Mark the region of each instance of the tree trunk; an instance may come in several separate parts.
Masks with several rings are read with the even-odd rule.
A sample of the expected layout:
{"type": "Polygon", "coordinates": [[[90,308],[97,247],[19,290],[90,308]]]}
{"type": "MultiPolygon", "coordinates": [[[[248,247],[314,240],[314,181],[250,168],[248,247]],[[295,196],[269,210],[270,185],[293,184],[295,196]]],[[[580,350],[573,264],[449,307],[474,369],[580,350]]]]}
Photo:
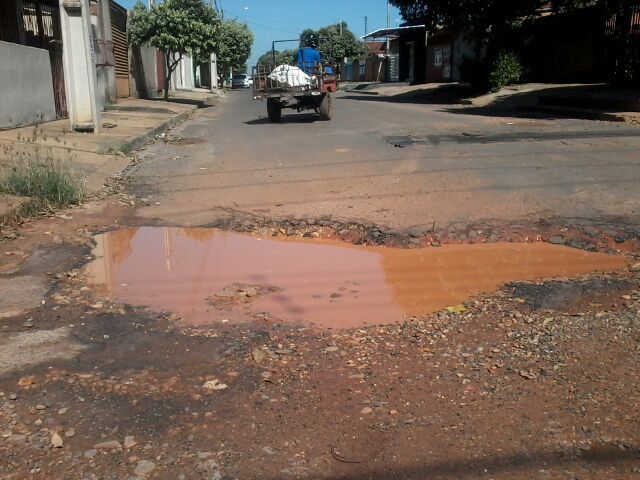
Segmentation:
{"type": "Polygon", "coordinates": [[[165,54],[165,60],[166,66],[164,86],[164,100],[168,100],[169,98],[169,93],[171,74],[172,73],[170,63],[170,53],[168,50],[165,54]]]}
{"type": "Polygon", "coordinates": [[[171,61],[175,55],[172,51],[167,51],[165,55],[166,63],[164,99],[168,101],[169,95],[169,90],[170,86],[171,76],[175,69],[181,61],[183,54],[179,52],[177,60],[171,61]]]}

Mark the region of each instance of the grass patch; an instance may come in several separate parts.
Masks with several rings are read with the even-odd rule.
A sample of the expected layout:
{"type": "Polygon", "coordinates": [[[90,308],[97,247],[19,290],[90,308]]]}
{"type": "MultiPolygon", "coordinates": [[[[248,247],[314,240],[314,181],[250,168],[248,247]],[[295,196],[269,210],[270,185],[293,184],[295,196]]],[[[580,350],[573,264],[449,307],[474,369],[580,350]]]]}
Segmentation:
{"type": "Polygon", "coordinates": [[[24,160],[4,166],[0,172],[0,192],[17,196],[29,197],[38,200],[41,205],[61,207],[78,204],[84,199],[84,182],[73,170],[61,162],[50,160],[24,160]]]}

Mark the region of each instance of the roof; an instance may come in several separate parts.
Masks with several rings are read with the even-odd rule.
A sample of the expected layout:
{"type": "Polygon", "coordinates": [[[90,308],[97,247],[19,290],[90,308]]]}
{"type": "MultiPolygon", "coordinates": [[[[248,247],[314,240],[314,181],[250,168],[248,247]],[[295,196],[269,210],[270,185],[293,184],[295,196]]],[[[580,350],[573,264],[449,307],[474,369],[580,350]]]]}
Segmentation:
{"type": "Polygon", "coordinates": [[[367,49],[367,53],[372,54],[381,54],[386,52],[386,42],[384,41],[369,41],[364,43],[365,48],[367,49]]]}
{"type": "Polygon", "coordinates": [[[403,32],[425,29],[427,27],[424,25],[412,25],[410,26],[403,26],[392,28],[385,28],[376,30],[360,38],[369,39],[386,37],[391,36],[396,36],[403,32]]]}

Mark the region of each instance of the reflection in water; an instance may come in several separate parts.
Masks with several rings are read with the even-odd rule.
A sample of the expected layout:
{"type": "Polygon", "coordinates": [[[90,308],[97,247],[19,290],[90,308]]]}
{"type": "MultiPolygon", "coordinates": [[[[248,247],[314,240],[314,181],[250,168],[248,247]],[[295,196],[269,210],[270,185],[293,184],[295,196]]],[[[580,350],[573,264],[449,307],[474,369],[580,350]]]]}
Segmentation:
{"type": "Polygon", "coordinates": [[[177,313],[190,323],[200,324],[228,319],[242,321],[259,312],[268,312],[270,318],[334,328],[345,328],[371,324],[393,323],[406,315],[426,314],[465,301],[481,292],[490,292],[509,281],[573,275],[599,270],[614,270],[624,267],[625,259],[546,244],[516,244],[460,245],[414,250],[404,250],[379,247],[362,247],[334,241],[273,239],[207,229],[163,228],[144,227],[107,233],[96,238],[96,260],[86,268],[94,283],[105,286],[108,294],[129,303],[177,313]],[[277,291],[260,296],[245,304],[222,309],[211,306],[206,299],[232,284],[278,287],[277,291]]]}

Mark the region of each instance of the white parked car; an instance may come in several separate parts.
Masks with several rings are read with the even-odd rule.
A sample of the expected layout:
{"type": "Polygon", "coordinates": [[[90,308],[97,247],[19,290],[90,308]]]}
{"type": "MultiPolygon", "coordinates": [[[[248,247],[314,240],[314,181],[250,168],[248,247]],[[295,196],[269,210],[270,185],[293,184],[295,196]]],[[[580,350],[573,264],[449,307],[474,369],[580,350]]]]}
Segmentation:
{"type": "Polygon", "coordinates": [[[245,74],[235,74],[237,75],[233,75],[232,82],[232,88],[248,88],[251,86],[250,81],[251,79],[245,74]]]}

